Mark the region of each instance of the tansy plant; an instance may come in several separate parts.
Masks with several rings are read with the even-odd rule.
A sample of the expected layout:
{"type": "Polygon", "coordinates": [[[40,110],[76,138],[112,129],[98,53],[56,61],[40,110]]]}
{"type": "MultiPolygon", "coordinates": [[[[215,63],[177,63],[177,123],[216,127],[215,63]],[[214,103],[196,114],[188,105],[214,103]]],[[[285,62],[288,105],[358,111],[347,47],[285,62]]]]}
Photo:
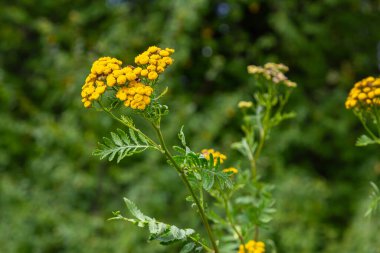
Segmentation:
{"type": "MultiPolygon", "coordinates": [[[[204,149],[199,152],[191,150],[187,143],[182,127],[178,135],[180,144],[169,148],[161,130],[161,121],[168,112],[168,107],[160,103],[160,99],[166,92],[167,88],[161,89],[158,84],[159,77],[173,61],[171,57],[175,50],[169,48],[163,49],[153,46],[136,57],[134,64],[124,66],[120,60],[109,57],[103,57],[95,61],[82,89],[82,100],[84,107],[97,109],[106,113],[121,124],[123,128],[110,133],[110,137],[105,137],[94,154],[110,161],[115,160],[119,161],[127,157],[149,149],[160,152],[177,172],[189,194],[186,198],[196,209],[208,238],[202,238],[203,232],[199,233],[190,228],[183,229],[157,220],[142,213],[131,200],[124,198],[125,203],[132,217],[124,217],[119,211],[115,212],[112,220],[123,220],[148,229],[150,235],[148,240],[157,240],[162,244],[183,243],[181,253],[192,252],[217,252],[261,253],[265,252],[265,245],[259,234],[260,229],[264,229],[272,218],[274,201],[271,196],[271,186],[259,181],[257,162],[272,128],[291,115],[282,112],[291,91],[296,85],[285,77],[287,67],[281,64],[268,64],[263,67],[248,66],[248,72],[256,76],[258,90],[253,94],[254,101],[240,102],[238,106],[242,110],[244,138],[239,142],[232,145],[244,155],[248,162],[246,166],[243,162],[239,168],[224,165],[227,161],[227,156],[213,149],[204,149]],[[131,117],[132,114],[142,118],[154,129],[156,136],[152,137],[140,130],[131,117]]],[[[228,162],[232,165],[239,163],[228,162]]]]}
{"type": "MultiPolygon", "coordinates": [[[[354,84],[354,86],[349,93],[345,103],[346,109],[351,109],[359,119],[363,126],[367,134],[359,137],[356,143],[357,146],[366,146],[372,144],[380,144],[380,78],[377,78],[370,76],[354,84]]],[[[371,200],[371,203],[365,215],[367,216],[375,211],[380,203],[380,191],[375,183],[371,182],[372,192],[370,196],[371,200]]]]}

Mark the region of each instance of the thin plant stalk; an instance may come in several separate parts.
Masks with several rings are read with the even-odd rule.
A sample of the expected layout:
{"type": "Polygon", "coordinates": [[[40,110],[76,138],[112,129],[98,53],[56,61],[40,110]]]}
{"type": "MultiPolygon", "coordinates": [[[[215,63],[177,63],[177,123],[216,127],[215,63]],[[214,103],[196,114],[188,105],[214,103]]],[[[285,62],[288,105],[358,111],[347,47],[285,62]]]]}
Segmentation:
{"type": "Polygon", "coordinates": [[[180,175],[181,178],[185,184],[191,195],[198,209],[203,223],[206,229],[209,238],[213,247],[215,253],[219,253],[219,250],[213,233],[211,229],[211,227],[208,221],[205,213],[204,210],[188,180],[187,179],[185,174],[181,167],[176,163],[173,157],[167,147],[165,142],[159,125],[156,125],[152,123],[152,125],[156,132],[159,139],[165,155],[173,165],[177,171],[180,175]]]}

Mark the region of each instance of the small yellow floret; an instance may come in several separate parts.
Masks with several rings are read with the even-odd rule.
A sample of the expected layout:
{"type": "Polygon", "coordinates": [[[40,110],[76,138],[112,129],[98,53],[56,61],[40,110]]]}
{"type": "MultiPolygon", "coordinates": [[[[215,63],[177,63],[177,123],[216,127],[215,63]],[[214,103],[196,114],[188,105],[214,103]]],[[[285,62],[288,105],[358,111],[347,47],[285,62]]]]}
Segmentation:
{"type": "Polygon", "coordinates": [[[142,74],[140,75],[144,77],[148,75],[148,70],[147,69],[143,69],[140,74],[142,74]]]}
{"type": "Polygon", "coordinates": [[[89,108],[91,106],[91,102],[89,101],[85,101],[84,103],[84,107],[89,108]]]}
{"type": "Polygon", "coordinates": [[[214,156],[213,157],[214,163],[215,166],[218,162],[219,159],[221,165],[227,158],[228,157],[219,152],[214,150],[215,149],[203,149],[201,152],[207,160],[210,160],[210,155],[214,156]]]}
{"type": "Polygon", "coordinates": [[[127,77],[124,75],[120,75],[117,79],[117,83],[120,85],[125,84],[127,80],[127,77]]]}
{"type": "Polygon", "coordinates": [[[133,72],[137,75],[139,75],[141,73],[142,69],[141,67],[138,67],[134,69],[133,68],[133,72]]]}
{"type": "Polygon", "coordinates": [[[148,74],[148,79],[153,80],[157,79],[158,75],[157,72],[153,71],[148,74]]]}
{"type": "Polygon", "coordinates": [[[236,174],[238,173],[238,170],[236,168],[232,167],[228,168],[221,170],[225,173],[229,173],[236,174]]]}
{"type": "Polygon", "coordinates": [[[262,242],[261,241],[257,242],[253,240],[250,240],[249,242],[244,245],[240,245],[239,248],[238,253],[264,253],[265,251],[265,244],[262,242]]]}
{"type": "Polygon", "coordinates": [[[106,81],[107,79],[107,85],[111,87],[115,85],[116,84],[116,80],[114,76],[110,75],[108,75],[106,81]]]}
{"type": "Polygon", "coordinates": [[[159,53],[160,55],[164,57],[169,56],[169,52],[165,50],[161,50],[159,53]]]}

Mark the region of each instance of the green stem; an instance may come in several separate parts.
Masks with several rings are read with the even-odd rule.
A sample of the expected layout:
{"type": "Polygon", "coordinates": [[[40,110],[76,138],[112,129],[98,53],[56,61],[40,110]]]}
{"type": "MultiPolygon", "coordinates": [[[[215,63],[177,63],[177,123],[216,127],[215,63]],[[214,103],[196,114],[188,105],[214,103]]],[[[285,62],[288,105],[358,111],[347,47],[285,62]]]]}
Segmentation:
{"type": "Polygon", "coordinates": [[[137,132],[146,139],[149,143],[151,145],[158,150],[162,151],[161,147],[150,138],[143,133],[138,129],[132,125],[131,124],[127,124],[123,121],[120,119],[115,115],[108,109],[104,107],[102,103],[99,100],[98,102],[99,104],[103,110],[111,116],[111,117],[125,126],[132,129],[133,130],[137,132]]]}
{"type": "Polygon", "coordinates": [[[259,144],[255,152],[255,153],[254,157],[256,161],[260,155],[265,142],[269,126],[268,127],[269,120],[271,113],[271,107],[272,107],[269,103],[271,102],[267,103],[266,109],[264,117],[262,124],[262,128],[260,130],[260,137],[259,144]]]}
{"type": "Polygon", "coordinates": [[[230,224],[231,227],[237,235],[240,241],[241,245],[243,245],[243,252],[246,253],[245,246],[245,242],[243,237],[239,231],[236,227],[236,225],[235,225],[229,209],[230,204],[228,200],[223,195],[224,206],[226,213],[227,219],[230,224]]]}
{"type": "Polygon", "coordinates": [[[251,168],[251,172],[253,181],[256,182],[257,176],[257,170],[256,161],[254,157],[252,156],[253,157],[249,157],[251,168]]]}
{"type": "Polygon", "coordinates": [[[363,126],[367,132],[373,139],[377,141],[378,139],[376,135],[369,129],[365,121],[361,115],[358,115],[359,118],[363,126]]]}
{"type": "Polygon", "coordinates": [[[256,242],[258,241],[259,233],[259,228],[256,224],[255,231],[255,233],[254,238],[256,242]]]}
{"type": "Polygon", "coordinates": [[[185,184],[191,195],[198,209],[203,223],[205,227],[215,253],[219,253],[219,251],[212,231],[203,208],[198,199],[194,191],[186,177],[185,173],[184,172],[178,164],[176,163],[167,147],[165,142],[159,125],[157,126],[152,123],[152,125],[156,132],[159,139],[165,155],[173,165],[177,171],[180,175],[181,178],[185,184]]]}
{"type": "Polygon", "coordinates": [[[206,245],[202,243],[202,242],[191,236],[189,236],[190,239],[196,243],[202,246],[206,251],[210,252],[214,252],[213,250],[206,245]]]}

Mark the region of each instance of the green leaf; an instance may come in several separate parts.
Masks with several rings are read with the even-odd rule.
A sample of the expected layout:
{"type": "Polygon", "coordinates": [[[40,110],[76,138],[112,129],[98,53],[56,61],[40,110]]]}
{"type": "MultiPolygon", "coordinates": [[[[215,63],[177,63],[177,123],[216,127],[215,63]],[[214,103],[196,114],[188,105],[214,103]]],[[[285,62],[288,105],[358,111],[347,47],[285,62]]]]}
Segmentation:
{"type": "Polygon", "coordinates": [[[119,136],[120,135],[114,134],[116,133],[111,132],[111,136],[113,141],[117,146],[121,146],[123,143],[123,142],[119,136]]]}
{"type": "Polygon", "coordinates": [[[262,214],[260,218],[260,222],[263,223],[268,223],[274,218],[270,215],[266,214],[262,214]]]}
{"type": "Polygon", "coordinates": [[[173,146],[173,149],[182,155],[186,155],[186,150],[178,146],[173,146]]]}
{"type": "Polygon", "coordinates": [[[180,253],[188,253],[192,251],[195,247],[196,246],[195,243],[191,242],[186,244],[185,244],[183,248],[181,249],[180,253]]]}
{"type": "MultiPolygon", "coordinates": [[[[196,232],[192,229],[181,229],[173,225],[166,224],[143,214],[131,200],[124,198],[124,201],[129,211],[136,219],[132,219],[123,217],[119,211],[113,213],[114,217],[110,220],[123,220],[129,222],[143,228],[144,227],[148,227],[150,235],[148,240],[156,240],[160,242],[160,244],[167,245],[179,241],[186,241],[191,238],[188,237],[192,235],[196,232]]],[[[195,236],[199,236],[198,234],[195,236]]]]}
{"type": "Polygon", "coordinates": [[[126,198],[124,198],[124,202],[126,203],[127,207],[133,216],[140,220],[141,221],[146,221],[146,217],[137,207],[132,201],[126,198]]]}
{"type": "Polygon", "coordinates": [[[183,130],[184,126],[182,126],[178,135],[179,139],[180,139],[183,146],[186,147],[186,141],[185,136],[183,132],[183,130]]]}
{"type": "Polygon", "coordinates": [[[380,191],[378,187],[374,182],[370,182],[372,189],[372,193],[371,191],[370,197],[371,201],[369,206],[365,214],[365,216],[369,216],[377,210],[380,204],[380,191]]]}
{"type": "Polygon", "coordinates": [[[357,146],[366,146],[372,144],[376,144],[377,142],[369,137],[365,135],[360,136],[357,140],[356,145],[357,146]]]}
{"type": "Polygon", "coordinates": [[[95,150],[93,154],[100,157],[101,160],[107,157],[109,161],[112,161],[116,156],[119,163],[124,157],[133,155],[134,154],[142,152],[149,148],[154,148],[147,141],[145,137],[141,133],[137,132],[130,128],[127,133],[120,129],[117,129],[117,133],[111,132],[111,138],[104,137],[103,139],[104,143],[99,143],[99,147],[95,150]]]}
{"type": "Polygon", "coordinates": [[[373,190],[375,193],[376,194],[380,194],[380,191],[378,187],[374,182],[370,182],[371,187],[372,185],[373,190]]]}
{"type": "Polygon", "coordinates": [[[202,185],[205,190],[208,191],[211,189],[214,184],[215,180],[214,179],[214,173],[211,173],[207,170],[203,170],[202,173],[202,185]]]}
{"type": "Polygon", "coordinates": [[[178,228],[175,226],[171,226],[170,229],[170,231],[174,238],[175,238],[180,240],[185,238],[186,236],[186,231],[178,228]]]}
{"type": "Polygon", "coordinates": [[[226,188],[232,188],[233,184],[229,176],[225,173],[217,170],[203,169],[202,171],[201,169],[202,180],[202,184],[203,188],[207,191],[210,191],[213,186],[214,186],[216,180],[219,184],[222,190],[226,188]]]}
{"type": "Polygon", "coordinates": [[[207,211],[207,217],[215,223],[219,223],[225,225],[227,224],[226,221],[211,209],[207,211]]]}
{"type": "Polygon", "coordinates": [[[122,115],[121,118],[122,122],[129,126],[134,126],[134,124],[132,118],[128,117],[129,116],[122,115]]]}

